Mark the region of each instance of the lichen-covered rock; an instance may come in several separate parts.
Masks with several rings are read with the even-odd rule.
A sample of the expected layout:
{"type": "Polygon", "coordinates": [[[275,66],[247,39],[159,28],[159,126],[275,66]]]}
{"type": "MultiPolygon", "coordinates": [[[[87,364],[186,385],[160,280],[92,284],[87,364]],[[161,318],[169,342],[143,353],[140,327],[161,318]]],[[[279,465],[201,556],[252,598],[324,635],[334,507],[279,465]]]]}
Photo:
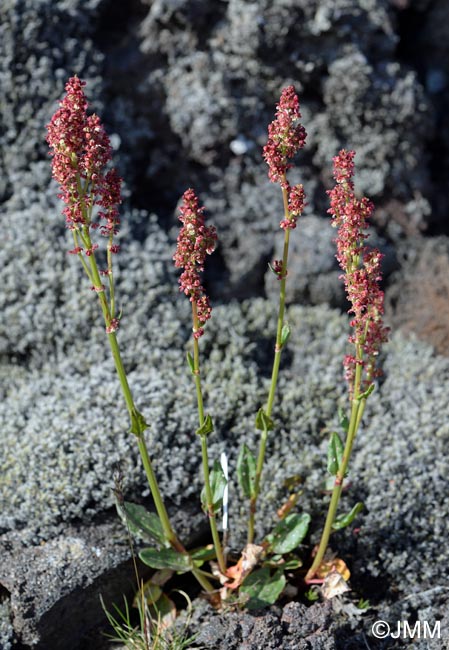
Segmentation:
{"type": "Polygon", "coordinates": [[[4,650],[12,650],[14,637],[14,629],[12,625],[11,616],[11,609],[9,599],[2,598],[0,602],[0,647],[4,650]]]}

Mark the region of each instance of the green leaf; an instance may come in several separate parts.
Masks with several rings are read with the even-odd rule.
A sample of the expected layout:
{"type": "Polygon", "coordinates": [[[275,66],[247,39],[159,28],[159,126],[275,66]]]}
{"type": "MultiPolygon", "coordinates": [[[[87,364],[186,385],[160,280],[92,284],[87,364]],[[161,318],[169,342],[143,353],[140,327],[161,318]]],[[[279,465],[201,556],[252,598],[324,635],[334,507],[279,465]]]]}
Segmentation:
{"type": "Polygon", "coordinates": [[[282,566],[282,567],[284,571],[291,570],[295,570],[298,568],[300,568],[303,564],[302,560],[300,558],[296,558],[286,561],[282,566]]]}
{"type": "Polygon", "coordinates": [[[250,574],[245,580],[240,589],[240,594],[246,594],[249,599],[246,604],[247,609],[252,610],[259,609],[275,603],[284,589],[286,582],[286,578],[281,570],[276,571],[271,577],[269,568],[262,568],[250,574]]]}
{"type": "Polygon", "coordinates": [[[344,411],[340,406],[338,409],[338,416],[340,425],[345,433],[348,433],[349,427],[349,423],[350,425],[349,419],[344,411]]]}
{"type": "Polygon", "coordinates": [[[216,559],[216,552],[214,547],[212,544],[205,547],[201,547],[190,552],[191,557],[194,562],[195,566],[199,567],[205,562],[216,559]]]}
{"type": "Polygon", "coordinates": [[[138,436],[142,434],[148,427],[148,425],[144,417],[141,413],[136,410],[134,410],[131,415],[131,423],[130,432],[138,436]]]}
{"type": "Polygon", "coordinates": [[[360,394],[359,394],[357,398],[359,401],[363,399],[367,399],[372,392],[374,391],[375,387],[374,383],[373,385],[372,383],[368,388],[367,390],[360,394]]]}
{"type": "Polygon", "coordinates": [[[196,434],[201,436],[204,435],[208,435],[208,434],[213,432],[214,430],[213,424],[210,415],[206,415],[206,416],[201,427],[196,430],[196,434]]]}
{"type": "Polygon", "coordinates": [[[186,355],[187,361],[192,375],[195,375],[194,361],[192,355],[187,350],[186,355]]]}
{"type": "Polygon", "coordinates": [[[258,430],[268,431],[273,429],[273,421],[268,417],[263,408],[260,408],[256,416],[256,420],[255,425],[258,430]]]}
{"type": "Polygon", "coordinates": [[[300,558],[292,558],[282,563],[282,556],[272,556],[271,558],[263,562],[263,566],[265,567],[280,568],[284,571],[292,571],[299,568],[304,564],[300,558]]]}
{"type": "Polygon", "coordinates": [[[118,505],[119,514],[127,524],[131,533],[137,536],[154,541],[162,546],[166,546],[167,544],[162,526],[158,517],[155,513],[147,511],[146,508],[140,505],[125,501],[121,506],[118,505]]]}
{"type": "Polygon", "coordinates": [[[270,534],[266,536],[265,540],[269,545],[269,552],[273,553],[284,554],[288,553],[295,549],[301,542],[307,533],[308,528],[311,518],[309,514],[305,513],[299,514],[294,513],[290,514],[276,526],[270,534]]]}
{"type": "Polygon", "coordinates": [[[237,476],[239,484],[245,497],[249,498],[254,495],[254,489],[256,474],[256,460],[249,448],[245,443],[242,447],[237,461],[237,476]]]}
{"type": "Polygon", "coordinates": [[[344,451],[344,446],[340,438],[336,432],[332,432],[330,438],[328,446],[327,459],[328,457],[327,469],[330,474],[334,476],[336,475],[338,471],[341,464],[344,451]]]}
{"type": "Polygon", "coordinates": [[[333,530],[339,530],[344,528],[351,524],[354,520],[357,515],[363,510],[364,506],[363,502],[359,502],[355,504],[355,505],[349,513],[345,515],[341,515],[336,518],[332,526],[333,530]]]}
{"type": "Polygon", "coordinates": [[[268,262],[268,266],[269,268],[275,276],[279,278],[279,274],[274,268],[270,262],[268,262]]]}
{"type": "Polygon", "coordinates": [[[139,556],[143,563],[151,567],[157,569],[171,569],[175,571],[183,573],[191,570],[193,565],[190,557],[186,554],[182,554],[170,548],[159,549],[151,548],[147,548],[140,551],[139,556]]]}
{"type": "MultiPolygon", "coordinates": [[[[212,504],[214,515],[222,508],[224,490],[227,483],[221,464],[216,460],[214,463],[213,468],[209,476],[212,495],[212,504]]],[[[201,494],[201,500],[202,506],[205,512],[208,512],[208,506],[205,487],[203,487],[201,494]]]]}
{"type": "Polygon", "coordinates": [[[287,323],[283,325],[281,333],[281,347],[282,347],[288,342],[291,333],[289,325],[287,323]]]}

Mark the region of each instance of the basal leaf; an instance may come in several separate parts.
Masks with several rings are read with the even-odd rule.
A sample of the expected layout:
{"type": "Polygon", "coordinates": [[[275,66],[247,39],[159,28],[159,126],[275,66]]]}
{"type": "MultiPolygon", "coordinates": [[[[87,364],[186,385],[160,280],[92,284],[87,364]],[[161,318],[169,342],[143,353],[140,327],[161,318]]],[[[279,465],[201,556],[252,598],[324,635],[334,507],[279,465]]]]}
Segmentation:
{"type": "MultiPolygon", "coordinates": [[[[143,584],[143,591],[146,601],[148,605],[152,605],[157,602],[163,593],[162,588],[158,585],[153,583],[151,579],[143,584]]],[[[140,595],[140,591],[138,595],[140,595]]],[[[135,603],[137,599],[136,597],[135,603]]]]}
{"type": "Polygon", "coordinates": [[[291,571],[295,570],[303,565],[302,559],[296,557],[288,559],[287,561],[283,561],[282,556],[278,555],[279,556],[273,556],[267,560],[263,561],[263,566],[265,567],[280,568],[284,571],[291,570],[291,571]]]}
{"type": "Polygon", "coordinates": [[[157,569],[171,569],[178,572],[186,572],[192,569],[193,564],[189,555],[180,553],[170,548],[159,549],[151,548],[147,548],[140,551],[139,556],[143,563],[151,567],[157,569]]]}
{"type": "Polygon", "coordinates": [[[286,561],[284,565],[282,565],[282,569],[285,571],[290,570],[295,570],[298,568],[300,568],[303,564],[302,560],[300,558],[297,558],[286,561]]]}
{"type": "Polygon", "coordinates": [[[245,580],[240,589],[240,594],[245,594],[249,599],[246,604],[247,609],[252,610],[261,608],[275,603],[284,589],[286,583],[286,579],[282,570],[278,570],[271,576],[269,568],[263,568],[251,573],[245,580]]]}
{"type": "Polygon", "coordinates": [[[285,519],[278,523],[271,533],[264,539],[269,545],[269,552],[277,554],[285,554],[291,552],[299,545],[306,535],[311,518],[309,514],[305,513],[300,514],[294,513],[287,516],[285,519]]]}
{"type": "Polygon", "coordinates": [[[204,547],[198,548],[190,552],[190,556],[194,562],[195,566],[199,567],[205,562],[216,559],[216,552],[213,543],[204,547]]]}
{"type": "Polygon", "coordinates": [[[129,527],[131,533],[142,538],[153,541],[163,546],[167,545],[162,526],[158,517],[156,514],[148,511],[141,505],[125,501],[120,507],[118,505],[119,513],[126,522],[129,527]]]}

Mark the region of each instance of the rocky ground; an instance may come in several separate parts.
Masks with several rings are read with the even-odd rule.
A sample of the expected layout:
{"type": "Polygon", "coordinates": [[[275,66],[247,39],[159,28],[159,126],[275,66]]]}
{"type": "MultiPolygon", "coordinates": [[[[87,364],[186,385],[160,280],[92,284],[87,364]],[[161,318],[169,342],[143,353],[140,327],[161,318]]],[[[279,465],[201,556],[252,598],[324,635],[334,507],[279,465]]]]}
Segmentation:
{"type": "MultiPolygon", "coordinates": [[[[256,444],[252,421],[268,385],[271,360],[276,286],[266,262],[280,255],[278,189],[268,181],[261,151],[281,88],[293,82],[299,95],[308,141],[293,174],[306,187],[308,208],[293,238],[288,295],[292,337],[284,357],[275,417],[279,433],[270,442],[259,534],[268,529],[283,493],[283,477],[300,472],[306,481],[301,506],[315,516],[306,552],[317,538],[326,500],[316,497],[323,477],[327,434],[346,391],[340,379],[348,323],[326,210],[332,157],[342,145],[357,150],[357,189],[377,203],[372,239],[383,251],[388,320],[394,333],[384,355],[384,377],[370,402],[365,425],[354,452],[348,503],[361,499],[367,504],[354,529],[340,532],[334,542],[352,570],[352,595],[327,604],[283,603],[263,613],[218,615],[196,600],[191,630],[199,631],[197,647],[220,649],[443,648],[448,647],[447,454],[449,436],[448,283],[449,259],[448,198],[449,134],[444,119],[449,101],[447,10],[445,0],[264,0],[257,2],[238,0],[134,0],[125,4],[102,0],[23,0],[0,4],[0,66],[3,100],[0,104],[0,218],[3,229],[0,340],[0,462],[0,649],[99,649],[104,618],[98,596],[115,603],[133,590],[127,540],[114,512],[112,493],[114,468],[119,464],[126,478],[126,496],[145,503],[148,495],[136,451],[132,444],[95,304],[75,260],[67,256],[68,240],[49,166],[44,132],[68,77],[76,73],[86,81],[92,108],[102,116],[115,148],[114,160],[126,182],[117,291],[125,313],[119,336],[137,402],[152,424],[149,442],[164,493],[183,537],[195,544],[208,533],[197,504],[198,454],[192,443],[195,419],[183,352],[189,339],[188,304],[179,295],[171,260],[176,236],[176,204],[185,187],[195,186],[219,233],[219,250],[209,261],[207,279],[215,314],[204,337],[206,401],[215,407],[211,456],[227,450],[233,470],[240,441],[256,444]],[[370,627],[376,619],[441,622],[442,640],[374,640],[370,627]],[[359,598],[369,598],[371,607],[361,617],[353,606],[359,598]]],[[[243,540],[238,505],[232,521],[235,547],[243,540]]]]}

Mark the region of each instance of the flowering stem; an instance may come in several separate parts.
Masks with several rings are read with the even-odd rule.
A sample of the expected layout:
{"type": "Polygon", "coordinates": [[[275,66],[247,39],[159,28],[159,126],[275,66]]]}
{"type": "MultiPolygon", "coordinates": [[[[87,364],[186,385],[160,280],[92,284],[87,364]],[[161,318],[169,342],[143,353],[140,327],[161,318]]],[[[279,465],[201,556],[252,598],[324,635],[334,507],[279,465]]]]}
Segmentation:
{"type": "MultiPolygon", "coordinates": [[[[219,567],[222,574],[226,573],[226,565],[218,532],[214,507],[212,491],[210,481],[209,463],[207,443],[207,434],[200,434],[202,455],[202,462],[204,478],[207,509],[211,532],[219,567]]],[[[193,364],[193,371],[195,382],[197,398],[199,422],[201,428],[204,423],[205,419],[201,384],[199,358],[199,343],[198,338],[194,337],[193,340],[194,347],[193,364]]],[[[199,330],[199,324],[196,301],[192,301],[192,308],[193,328],[194,334],[199,330]]]]}
{"type": "MultiPolygon", "coordinates": [[[[131,428],[137,439],[139,451],[158,516],[164,532],[165,537],[172,547],[180,553],[187,554],[186,550],[173,531],[165,505],[162,498],[144,436],[144,432],[147,426],[142,416],[136,408],[123,364],[115,331],[111,332],[108,337],[117,373],[119,378],[122,391],[131,420],[131,428]]],[[[192,572],[199,583],[206,591],[213,591],[214,589],[210,582],[195,567],[192,572]]],[[[99,295],[100,302],[105,319],[106,327],[110,324],[111,318],[108,306],[103,291],[99,295]]],[[[92,279],[101,283],[95,256],[91,255],[89,259],[91,268],[92,279]]]]}
{"type": "Polygon", "coordinates": [[[108,245],[107,250],[107,268],[109,285],[110,307],[110,314],[112,319],[116,318],[115,317],[115,295],[113,274],[112,257],[111,247],[113,244],[113,233],[111,233],[109,237],[108,245]]]}
{"type": "MultiPolygon", "coordinates": [[[[286,282],[289,246],[289,241],[290,231],[288,228],[284,230],[284,241],[280,287],[280,294],[275,351],[270,388],[266,408],[266,413],[269,418],[271,416],[274,400],[279,370],[282,348],[282,332],[284,323],[285,303],[286,282]]],[[[285,218],[289,219],[288,201],[288,197],[286,189],[282,188],[285,218]]]]}
{"type": "MultiPolygon", "coordinates": [[[[85,83],[75,76],[66,83],[66,95],[47,127],[47,141],[51,148],[53,176],[60,186],[62,199],[66,205],[63,211],[67,225],[72,232],[75,246],[70,252],[77,255],[94,291],[98,296],[115,365],[131,422],[130,431],[137,436],[139,449],[156,508],[165,537],[174,549],[183,554],[188,554],[173,531],[158,486],[143,434],[148,426],[135,406],[121,357],[115,332],[120,321],[115,315],[115,302],[112,269],[112,254],[119,250],[113,243],[113,237],[117,232],[120,221],[117,207],[121,202],[120,179],[114,169],[105,172],[105,166],[111,159],[112,150],[109,139],[98,116],[85,113],[88,105],[83,89],[85,83]],[[94,252],[99,244],[92,245],[90,231],[99,228],[102,236],[108,236],[107,257],[107,271],[99,272],[94,252]],[[109,275],[109,303],[100,276],[109,275]],[[98,206],[98,222],[94,224],[92,218],[94,206],[98,206]]],[[[191,561],[191,570],[206,591],[213,591],[213,587],[191,561]]]]}
{"type": "MultiPolygon", "coordinates": [[[[343,486],[344,479],[346,475],[353,444],[364,412],[366,401],[366,397],[360,397],[360,388],[363,368],[361,363],[357,363],[355,372],[352,403],[349,425],[344,449],[342,459],[335,479],[334,486],[323,531],[318,548],[312,565],[306,575],[305,579],[306,583],[313,579],[323,560],[332,531],[343,486]]],[[[361,346],[357,346],[357,356],[360,361],[362,355],[361,346]]]]}
{"type": "MultiPolygon", "coordinates": [[[[181,553],[186,554],[186,550],[173,531],[165,505],[162,498],[144,436],[144,432],[147,426],[142,416],[136,408],[127,377],[115,332],[110,332],[108,336],[109,343],[125,401],[131,421],[131,430],[137,436],[138,447],[153,499],[166,539],[174,549],[181,553]]],[[[101,282],[95,256],[91,254],[89,258],[91,275],[95,286],[100,286],[101,282]]],[[[98,293],[105,321],[107,328],[111,322],[111,316],[104,292],[98,293]]],[[[202,587],[207,591],[213,591],[213,587],[209,581],[194,568],[192,572],[202,587]]]]}
{"type": "MultiPolygon", "coordinates": [[[[282,339],[282,335],[284,324],[286,285],[289,246],[290,228],[284,229],[284,240],[280,286],[280,293],[275,350],[271,380],[265,411],[268,418],[271,418],[277,384],[282,350],[283,346],[282,339]]],[[[268,427],[264,426],[260,439],[254,486],[254,490],[250,500],[250,509],[248,525],[248,543],[253,543],[256,508],[257,500],[259,495],[261,478],[264,462],[268,432],[268,427]]],[[[288,205],[288,194],[286,189],[282,188],[284,211],[285,219],[289,219],[290,215],[288,205]]],[[[283,179],[285,182],[285,173],[283,179]]]]}
{"type": "Polygon", "coordinates": [[[260,481],[262,472],[265,453],[268,434],[268,428],[264,426],[260,439],[259,453],[257,461],[255,481],[254,484],[254,492],[250,500],[250,511],[248,525],[248,530],[247,541],[249,544],[254,542],[254,532],[255,518],[257,499],[260,489],[260,481]]]}
{"type": "MultiPolygon", "coordinates": [[[[138,439],[138,446],[157,512],[166,538],[173,547],[180,551],[180,544],[175,535],[170,524],[168,516],[157,482],[144,438],[144,432],[147,426],[143,418],[136,408],[122,360],[115,331],[111,332],[108,336],[114,362],[131,422],[131,429],[138,439]]],[[[104,291],[98,293],[106,327],[110,327],[112,318],[104,291]]],[[[101,281],[96,261],[94,254],[89,257],[91,275],[95,286],[101,286],[101,281]]]]}
{"type": "Polygon", "coordinates": [[[380,266],[381,254],[377,249],[369,250],[365,245],[367,221],[373,211],[374,207],[367,198],[357,199],[354,193],[354,151],[341,150],[333,160],[336,186],[328,192],[331,208],[327,211],[333,216],[333,225],[338,226],[337,247],[337,259],[342,270],[347,297],[351,305],[349,311],[353,316],[350,324],[354,331],[348,340],[355,345],[355,355],[347,355],[344,360],[345,373],[350,389],[351,411],[343,455],[336,476],[332,495],[324,528],[315,558],[305,578],[307,583],[314,578],[323,560],[335,519],[338,505],[355,437],[361,422],[367,398],[373,388],[372,380],[376,375],[375,360],[379,352],[380,345],[388,340],[388,329],[383,326],[382,317],[384,306],[384,296],[379,287],[381,276],[380,266]]]}

